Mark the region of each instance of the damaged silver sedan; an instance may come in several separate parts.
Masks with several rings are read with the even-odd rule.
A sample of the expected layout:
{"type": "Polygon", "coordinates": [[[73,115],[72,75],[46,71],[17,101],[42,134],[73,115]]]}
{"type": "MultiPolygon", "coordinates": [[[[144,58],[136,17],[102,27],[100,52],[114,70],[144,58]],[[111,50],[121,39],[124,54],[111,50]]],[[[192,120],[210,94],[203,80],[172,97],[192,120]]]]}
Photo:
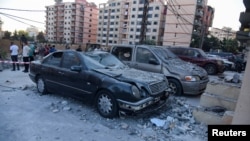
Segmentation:
{"type": "Polygon", "coordinates": [[[45,94],[49,92],[54,93],[58,93],[79,98],[88,98],[93,101],[93,103],[97,109],[98,113],[102,116],[108,118],[112,118],[118,116],[120,112],[129,113],[140,113],[151,112],[166,105],[169,94],[168,93],[169,88],[167,79],[161,74],[147,72],[130,68],[125,65],[114,56],[107,52],[100,52],[102,51],[84,53],[71,50],[65,50],[63,51],[57,51],[46,56],[43,60],[33,61],[30,65],[30,71],[29,75],[32,81],[37,84],[37,89],[40,93],[45,94]]]}

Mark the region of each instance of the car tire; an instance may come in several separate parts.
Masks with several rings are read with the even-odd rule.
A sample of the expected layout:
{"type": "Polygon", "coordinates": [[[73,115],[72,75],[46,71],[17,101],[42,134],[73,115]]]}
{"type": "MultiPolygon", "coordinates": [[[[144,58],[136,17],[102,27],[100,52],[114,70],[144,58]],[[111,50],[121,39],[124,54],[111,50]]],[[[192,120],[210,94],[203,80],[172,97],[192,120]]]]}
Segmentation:
{"type": "Polygon", "coordinates": [[[98,112],[100,115],[106,118],[113,118],[117,116],[118,114],[118,105],[115,98],[114,97],[110,92],[103,90],[99,92],[98,92],[95,104],[98,112]]]}
{"type": "Polygon", "coordinates": [[[168,79],[169,85],[169,86],[171,90],[170,94],[175,95],[177,96],[182,95],[183,91],[182,92],[182,87],[179,81],[175,79],[170,79],[172,78],[168,79]]]}
{"type": "Polygon", "coordinates": [[[40,76],[37,78],[37,82],[36,85],[37,83],[37,88],[38,92],[42,95],[46,94],[48,92],[47,89],[44,79],[40,76]]]}
{"type": "Polygon", "coordinates": [[[208,74],[208,75],[212,75],[216,74],[217,70],[216,71],[216,66],[213,64],[208,64],[204,67],[208,74]]]}

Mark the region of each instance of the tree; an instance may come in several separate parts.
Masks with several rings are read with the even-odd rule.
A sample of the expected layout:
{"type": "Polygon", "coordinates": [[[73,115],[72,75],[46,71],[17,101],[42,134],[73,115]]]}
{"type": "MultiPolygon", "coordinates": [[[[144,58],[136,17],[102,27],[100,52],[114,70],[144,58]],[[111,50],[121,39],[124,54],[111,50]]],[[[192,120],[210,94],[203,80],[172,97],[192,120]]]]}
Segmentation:
{"type": "Polygon", "coordinates": [[[149,45],[156,45],[156,42],[154,40],[150,40],[148,39],[146,40],[142,43],[149,45]]]}
{"type": "Polygon", "coordinates": [[[28,32],[27,32],[23,30],[19,30],[18,32],[18,36],[21,37],[23,34],[27,39],[28,35],[28,32]]]}
{"type": "Polygon", "coordinates": [[[236,39],[226,39],[224,38],[222,42],[223,46],[222,44],[222,49],[224,52],[228,52],[237,53],[239,51],[239,47],[238,42],[236,39]]]}
{"type": "Polygon", "coordinates": [[[43,32],[39,32],[37,36],[37,40],[40,42],[45,42],[46,41],[44,35],[44,33],[43,32]]]}
{"type": "Polygon", "coordinates": [[[4,37],[2,38],[7,39],[11,39],[11,35],[12,33],[8,31],[5,31],[4,33],[4,37]]]}
{"type": "Polygon", "coordinates": [[[18,40],[19,38],[16,30],[15,30],[12,37],[13,40],[18,40]]]}
{"type": "Polygon", "coordinates": [[[207,36],[209,37],[205,37],[204,40],[202,48],[204,51],[209,52],[210,50],[221,49],[220,43],[219,39],[213,36],[207,36]]]}

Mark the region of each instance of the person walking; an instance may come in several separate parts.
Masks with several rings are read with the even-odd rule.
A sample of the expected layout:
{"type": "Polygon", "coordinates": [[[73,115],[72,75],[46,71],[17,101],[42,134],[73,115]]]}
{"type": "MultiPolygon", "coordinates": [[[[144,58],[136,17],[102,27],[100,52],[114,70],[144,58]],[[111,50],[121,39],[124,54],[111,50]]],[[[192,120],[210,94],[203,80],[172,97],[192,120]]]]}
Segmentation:
{"type": "Polygon", "coordinates": [[[24,42],[23,47],[23,53],[22,51],[24,66],[25,67],[23,71],[23,72],[27,73],[29,70],[29,55],[30,47],[29,47],[27,42],[24,42]]]}
{"type": "Polygon", "coordinates": [[[16,69],[16,65],[17,67],[17,69],[18,71],[20,67],[19,68],[18,57],[18,53],[19,47],[18,46],[13,43],[15,42],[11,42],[10,49],[11,58],[13,67],[12,70],[13,71],[15,71],[16,69]]]}
{"type": "Polygon", "coordinates": [[[30,47],[29,54],[29,59],[30,63],[32,61],[34,61],[35,51],[35,45],[34,44],[30,44],[29,47],[30,47]]]}

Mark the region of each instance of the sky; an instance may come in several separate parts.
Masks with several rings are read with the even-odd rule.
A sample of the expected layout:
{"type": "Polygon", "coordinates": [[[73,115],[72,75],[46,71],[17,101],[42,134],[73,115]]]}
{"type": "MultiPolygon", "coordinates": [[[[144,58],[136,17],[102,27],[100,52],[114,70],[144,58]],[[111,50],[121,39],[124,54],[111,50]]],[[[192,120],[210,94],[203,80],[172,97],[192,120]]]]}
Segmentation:
{"type": "MultiPolygon", "coordinates": [[[[19,31],[20,30],[25,30],[32,25],[37,27],[39,31],[44,31],[45,29],[45,6],[53,5],[55,3],[54,0],[0,0],[0,17],[3,23],[2,28],[2,30],[6,31],[14,32],[15,30],[19,31]],[[33,10],[42,10],[38,12],[32,11],[24,11],[6,10],[8,9],[12,9],[33,10]],[[25,18],[26,19],[21,19],[21,18],[25,18]],[[24,20],[27,19],[29,20],[24,20]]],[[[243,0],[208,0],[208,5],[209,5],[215,9],[215,12],[214,19],[212,27],[218,28],[229,27],[236,31],[239,29],[240,25],[239,19],[240,15],[240,13],[244,11],[245,9],[244,5],[243,4],[243,0]]],[[[107,0],[86,0],[89,2],[93,2],[97,4],[107,2],[107,0]]],[[[63,2],[74,2],[74,0],[63,0],[63,2]]]]}

